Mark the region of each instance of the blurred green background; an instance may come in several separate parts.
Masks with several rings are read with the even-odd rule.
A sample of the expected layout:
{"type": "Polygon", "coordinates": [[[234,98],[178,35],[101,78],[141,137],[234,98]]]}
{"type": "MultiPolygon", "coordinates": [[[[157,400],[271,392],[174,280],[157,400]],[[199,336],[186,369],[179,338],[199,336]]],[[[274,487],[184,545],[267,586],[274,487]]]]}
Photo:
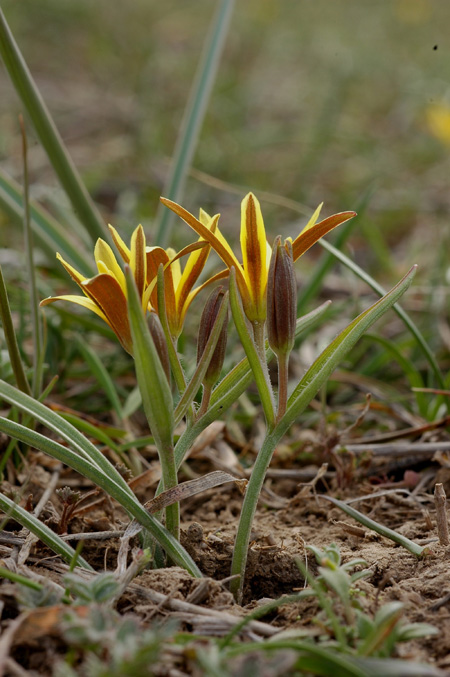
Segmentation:
{"type": "MultiPolygon", "coordinates": [[[[269,235],[296,233],[311,209],[324,200],[323,216],[346,209],[359,209],[361,216],[351,238],[350,254],[380,281],[389,285],[415,261],[422,265],[418,284],[445,283],[448,245],[450,118],[450,4],[429,0],[396,0],[374,3],[367,0],[284,0],[238,0],[183,203],[192,212],[202,207],[222,213],[221,226],[224,233],[239,233],[239,203],[246,191],[267,192],[299,202],[298,212],[263,199],[263,209],[269,235]]],[[[49,0],[12,2],[1,3],[11,28],[75,162],[106,219],[124,231],[142,221],[149,236],[192,81],[216,3],[209,0],[173,1],[133,0],[115,3],[105,0],[49,0]]],[[[0,72],[0,151],[2,164],[16,179],[21,177],[20,137],[17,116],[22,108],[3,68],[0,72]]],[[[50,165],[29,127],[32,195],[48,204],[64,201],[50,165]]],[[[180,224],[174,237],[181,244],[192,240],[191,232],[180,224]]],[[[9,240],[5,221],[1,231],[5,246],[9,240]]],[[[321,254],[317,246],[304,266],[321,254]]]]}

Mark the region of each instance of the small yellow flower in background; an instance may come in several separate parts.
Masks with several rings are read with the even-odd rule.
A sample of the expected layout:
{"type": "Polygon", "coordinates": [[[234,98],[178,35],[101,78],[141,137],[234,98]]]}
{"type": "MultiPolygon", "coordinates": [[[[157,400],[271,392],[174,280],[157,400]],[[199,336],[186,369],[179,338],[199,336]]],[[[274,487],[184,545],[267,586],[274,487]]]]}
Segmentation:
{"type": "MultiPolygon", "coordinates": [[[[97,275],[91,278],[87,278],[82,275],[62,258],[58,252],[57,257],[71,277],[78,285],[85,296],[67,295],[52,297],[43,300],[40,305],[44,306],[59,300],[75,303],[91,310],[104,320],[114,331],[124,349],[131,354],[133,354],[131,332],[128,319],[128,313],[126,283],[123,271],[119,265],[111,248],[104,240],[98,239],[94,251],[94,256],[98,271],[97,275]]],[[[147,283],[147,271],[145,235],[142,226],[138,226],[132,235],[128,261],[132,270],[142,302],[143,310],[147,308],[151,291],[147,283]]]]}
{"type": "MultiPolygon", "coordinates": [[[[267,242],[263,219],[259,202],[253,193],[249,193],[241,203],[241,246],[243,258],[242,265],[238,260],[227,241],[217,227],[208,229],[197,219],[181,206],[165,198],[161,198],[162,202],[179,216],[199,235],[208,241],[229,268],[234,267],[236,271],[236,278],[242,300],[244,310],[250,322],[261,324],[266,320],[266,295],[271,249],[267,242]]],[[[323,236],[334,228],[355,216],[355,212],[342,212],[329,217],[317,223],[322,205],[320,205],[300,234],[292,241],[293,259],[295,261],[323,236]]],[[[217,226],[218,214],[211,220],[217,226]]]]}
{"type": "Polygon", "coordinates": [[[436,103],[428,106],[425,115],[425,119],[428,129],[432,135],[446,145],[450,145],[450,105],[442,103],[436,103]]]}

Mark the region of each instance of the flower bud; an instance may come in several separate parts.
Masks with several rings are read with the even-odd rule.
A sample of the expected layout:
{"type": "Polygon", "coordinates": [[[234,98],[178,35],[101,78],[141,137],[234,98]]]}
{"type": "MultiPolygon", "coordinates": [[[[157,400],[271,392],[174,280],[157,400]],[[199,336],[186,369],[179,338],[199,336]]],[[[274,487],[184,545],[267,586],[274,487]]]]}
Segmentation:
{"type": "MultiPolygon", "coordinates": [[[[224,286],[220,286],[211,293],[205,305],[200,321],[197,348],[197,365],[202,356],[214,326],[225,292],[224,286]]],[[[227,312],[214,353],[206,371],[203,381],[204,385],[212,388],[219,378],[225,355],[227,339],[228,311],[227,312]]]]}
{"type": "Polygon", "coordinates": [[[166,339],[159,317],[155,312],[151,312],[148,318],[148,326],[157,352],[162,366],[170,385],[170,366],[168,350],[166,339]]]}
{"type": "Polygon", "coordinates": [[[297,309],[297,292],[293,261],[292,244],[290,240],[286,240],[284,244],[281,243],[281,238],[279,235],[274,241],[268,275],[267,298],[267,331],[269,344],[276,355],[288,355],[293,348],[295,336],[297,309]]]}

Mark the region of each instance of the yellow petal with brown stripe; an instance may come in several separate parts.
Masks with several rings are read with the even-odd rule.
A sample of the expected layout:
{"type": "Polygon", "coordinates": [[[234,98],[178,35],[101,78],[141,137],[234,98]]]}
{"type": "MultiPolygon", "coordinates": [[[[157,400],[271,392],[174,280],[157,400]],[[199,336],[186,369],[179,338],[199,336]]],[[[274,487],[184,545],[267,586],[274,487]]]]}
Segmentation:
{"type": "Polygon", "coordinates": [[[244,275],[251,300],[251,307],[246,308],[243,298],[244,308],[250,321],[264,322],[266,317],[266,293],[268,271],[267,266],[267,246],[265,229],[259,201],[253,194],[249,193],[242,202],[241,207],[241,246],[242,250],[244,275]]]}
{"type": "Polygon", "coordinates": [[[120,236],[116,230],[112,225],[108,225],[108,227],[115,245],[120,255],[125,263],[129,263],[131,255],[130,250],[120,236]]]}
{"type": "Polygon", "coordinates": [[[56,257],[57,258],[74,281],[81,287],[82,284],[87,278],[80,273],[63,259],[61,255],[57,252],[56,257]]]}
{"type": "Polygon", "coordinates": [[[227,242],[217,227],[217,223],[220,215],[214,216],[212,220],[216,222],[216,231],[214,232],[213,227],[208,228],[185,209],[176,203],[166,198],[160,197],[161,202],[179,216],[200,236],[209,243],[229,268],[235,267],[237,279],[240,285],[245,285],[245,279],[241,265],[227,242]]]}
{"type": "Polygon", "coordinates": [[[292,243],[294,261],[296,260],[321,238],[333,229],[357,215],[356,212],[349,211],[333,215],[314,225],[309,228],[302,231],[292,243]]]}
{"type": "MultiPolygon", "coordinates": [[[[156,280],[159,266],[162,264],[164,268],[164,281],[165,293],[166,313],[172,332],[172,325],[176,323],[176,304],[174,283],[171,269],[169,256],[165,250],[160,247],[147,247],[146,253],[147,263],[147,284],[149,285],[156,280]]],[[[151,293],[150,300],[151,305],[158,313],[157,287],[156,289],[156,282],[154,288],[151,293]]]]}
{"type": "Polygon", "coordinates": [[[123,291],[118,281],[110,275],[106,274],[100,274],[90,279],[85,281],[83,285],[89,297],[94,301],[105,316],[108,323],[116,334],[125,350],[132,355],[132,341],[128,318],[127,300],[123,291]]]}
{"type": "Polygon", "coordinates": [[[102,239],[98,239],[94,251],[94,256],[99,272],[107,272],[98,265],[102,262],[111,275],[117,279],[125,294],[126,287],[125,278],[122,269],[118,263],[111,247],[102,239]]]}
{"type": "Polygon", "coordinates": [[[130,259],[130,266],[137,286],[139,297],[142,298],[147,278],[146,240],[142,225],[139,225],[134,231],[131,238],[130,259]]]}
{"type": "Polygon", "coordinates": [[[41,301],[39,305],[42,307],[50,304],[56,301],[68,301],[76,304],[88,309],[96,314],[104,321],[108,323],[107,318],[94,301],[89,298],[81,296],[75,295],[60,295],[62,296],[49,297],[41,301]]]}

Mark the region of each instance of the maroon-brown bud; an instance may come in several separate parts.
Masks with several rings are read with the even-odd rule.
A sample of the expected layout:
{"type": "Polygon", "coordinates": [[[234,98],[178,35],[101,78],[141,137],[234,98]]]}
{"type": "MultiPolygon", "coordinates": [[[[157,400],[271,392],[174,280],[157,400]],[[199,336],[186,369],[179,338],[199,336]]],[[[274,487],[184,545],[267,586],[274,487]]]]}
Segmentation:
{"type": "Polygon", "coordinates": [[[267,331],[269,344],[276,355],[288,355],[293,347],[295,339],[297,308],[297,291],[293,260],[292,245],[290,240],[286,240],[284,244],[281,243],[281,238],[279,235],[274,241],[268,275],[267,296],[267,331]]]}
{"type": "MultiPolygon", "coordinates": [[[[220,286],[211,293],[205,305],[200,321],[197,348],[197,365],[200,360],[212,331],[222,302],[225,294],[224,286],[220,286]]],[[[214,352],[203,380],[203,384],[212,388],[219,379],[224,360],[227,340],[228,310],[214,352]]]]}
{"type": "Polygon", "coordinates": [[[148,319],[148,326],[157,352],[162,366],[170,385],[170,364],[167,344],[165,334],[158,316],[155,312],[151,312],[148,319]]]}

